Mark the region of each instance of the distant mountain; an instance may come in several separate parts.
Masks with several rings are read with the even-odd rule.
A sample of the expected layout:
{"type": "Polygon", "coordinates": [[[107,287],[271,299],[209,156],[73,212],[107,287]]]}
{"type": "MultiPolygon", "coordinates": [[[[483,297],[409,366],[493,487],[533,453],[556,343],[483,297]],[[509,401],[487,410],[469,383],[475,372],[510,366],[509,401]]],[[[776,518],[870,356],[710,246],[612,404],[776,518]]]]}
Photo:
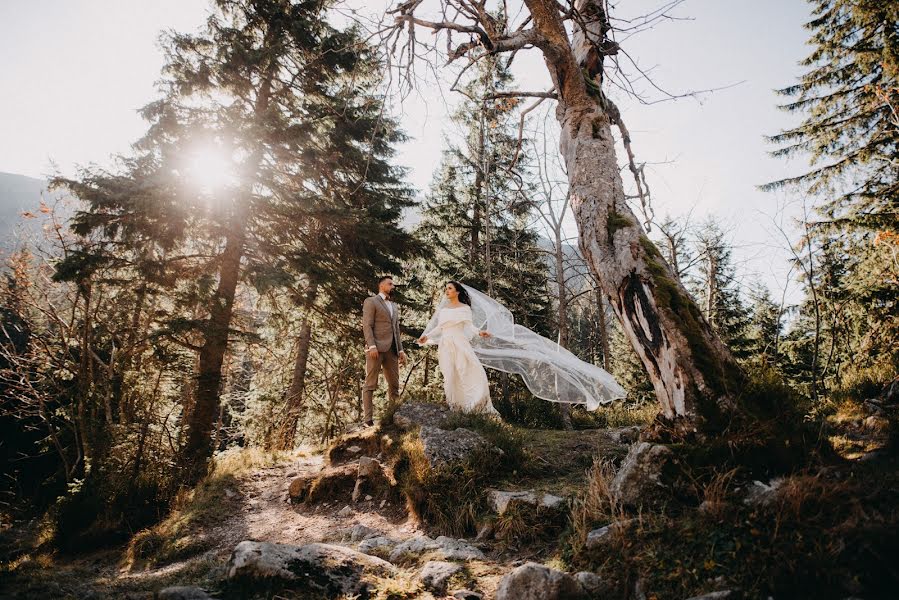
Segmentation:
{"type": "Polygon", "coordinates": [[[47,181],[16,174],[0,172],[0,253],[5,254],[19,245],[23,241],[28,239],[38,232],[42,224],[46,222],[39,210],[43,194],[45,201],[50,202],[50,196],[47,190],[47,181]],[[32,219],[27,215],[36,215],[32,219]]]}

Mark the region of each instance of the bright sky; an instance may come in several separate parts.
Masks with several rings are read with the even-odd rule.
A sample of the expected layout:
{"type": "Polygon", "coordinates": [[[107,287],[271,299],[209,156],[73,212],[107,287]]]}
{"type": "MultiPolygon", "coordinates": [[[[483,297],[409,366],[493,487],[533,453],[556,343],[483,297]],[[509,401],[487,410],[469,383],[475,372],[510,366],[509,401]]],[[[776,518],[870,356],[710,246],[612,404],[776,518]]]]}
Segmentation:
{"type": "MultiPolygon", "coordinates": [[[[793,83],[802,70],[796,63],[807,54],[805,22],[809,19],[809,5],[801,0],[688,0],[671,14],[688,20],[669,21],[622,44],[657,84],[674,93],[736,85],[695,99],[688,98],[645,106],[623,97],[619,98],[639,160],[651,163],[647,170],[657,215],[692,213],[694,222],[714,213],[730,227],[741,270],[765,282],[778,297],[787,281],[787,251],[770,221],[789,197],[756,191],[756,185],[798,172],[805,165],[768,157],[763,137],[795,123],[797,118],[777,110],[774,89],[793,83]]],[[[1,0],[0,5],[0,53],[4,58],[0,81],[0,171],[39,177],[52,173],[54,162],[64,174],[73,174],[75,165],[93,163],[108,165],[110,155],[125,152],[146,128],[135,111],[155,97],[154,83],[164,59],[156,41],[161,30],[195,31],[209,11],[207,0],[1,0]]],[[[425,85],[400,105],[406,130],[414,139],[402,148],[398,161],[412,168],[411,181],[424,192],[440,157],[449,106],[456,100],[422,71],[425,85]]],[[[537,51],[516,59],[515,71],[521,90],[548,89],[548,76],[537,51]]],[[[619,4],[624,16],[636,16],[662,4],[662,0],[630,0],[619,4]]],[[[383,0],[352,0],[362,14],[373,15],[383,0]]]]}

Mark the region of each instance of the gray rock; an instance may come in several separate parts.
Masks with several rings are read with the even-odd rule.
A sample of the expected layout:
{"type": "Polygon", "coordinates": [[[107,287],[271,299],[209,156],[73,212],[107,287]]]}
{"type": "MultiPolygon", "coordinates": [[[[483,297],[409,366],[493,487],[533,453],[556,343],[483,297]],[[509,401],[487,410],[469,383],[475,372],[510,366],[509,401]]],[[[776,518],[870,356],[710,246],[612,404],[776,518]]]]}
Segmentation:
{"type": "Polygon", "coordinates": [[[628,506],[638,506],[645,503],[652,503],[663,498],[667,495],[667,487],[661,480],[662,472],[672,458],[672,452],[667,446],[640,442],[633,445],[610,485],[610,491],[614,498],[622,504],[628,506]]]}
{"type": "Polygon", "coordinates": [[[443,405],[419,403],[407,403],[399,407],[394,414],[393,419],[394,424],[399,427],[407,430],[416,427],[427,426],[441,428],[446,421],[450,414],[448,407],[443,405]]]}
{"type": "Polygon", "coordinates": [[[734,597],[735,592],[731,590],[721,590],[712,592],[698,596],[693,597],[687,600],[719,600],[734,597]]]}
{"type": "Polygon", "coordinates": [[[575,574],[574,577],[585,594],[591,598],[596,598],[609,590],[608,584],[601,579],[597,574],[586,571],[582,571],[575,574]]]}
{"type": "Polygon", "coordinates": [[[425,536],[418,536],[404,541],[395,546],[388,557],[391,562],[395,562],[407,555],[417,556],[437,548],[436,541],[429,537],[425,536]]]}
{"type": "Polygon", "coordinates": [[[426,536],[419,536],[407,540],[399,544],[390,552],[389,561],[396,562],[407,556],[419,556],[429,552],[433,552],[445,560],[455,560],[462,561],[483,559],[484,555],[482,551],[464,541],[440,535],[436,540],[426,536]]]}
{"type": "Polygon", "coordinates": [[[770,503],[775,499],[778,489],[782,482],[781,478],[770,481],[770,484],[766,484],[760,481],[754,481],[746,487],[743,503],[749,506],[764,506],[770,503]]]}
{"type": "Polygon", "coordinates": [[[484,555],[482,551],[463,540],[440,536],[435,541],[437,548],[446,560],[457,560],[461,561],[474,560],[480,560],[484,559],[484,555]]]}
{"type": "Polygon", "coordinates": [[[452,576],[462,571],[462,566],[455,563],[440,561],[429,561],[423,567],[418,577],[419,580],[426,589],[440,595],[445,595],[449,580],[452,576]]]}
{"type": "Polygon", "coordinates": [[[349,530],[349,539],[354,542],[358,542],[370,538],[377,537],[381,535],[379,531],[361,524],[356,524],[349,530]]]}
{"type": "Polygon", "coordinates": [[[569,574],[558,571],[537,563],[528,562],[503,577],[496,592],[496,600],[586,600],[588,597],[577,580],[569,574]]]}
{"type": "Polygon", "coordinates": [[[367,538],[360,543],[358,549],[365,554],[386,555],[390,553],[399,543],[399,541],[383,536],[379,536],[375,537],[367,538]]]}
{"type": "Polygon", "coordinates": [[[452,591],[451,597],[455,600],[483,600],[483,595],[477,592],[465,589],[460,590],[452,591]]]}
{"type": "Polygon", "coordinates": [[[160,590],[157,596],[158,600],[212,600],[212,597],[204,589],[193,586],[172,586],[160,590]]]}
{"type": "Polygon", "coordinates": [[[567,502],[567,499],[547,493],[538,493],[531,490],[515,491],[490,490],[488,494],[488,498],[492,508],[499,515],[504,514],[509,507],[517,503],[554,510],[561,510],[567,502]]]}
{"type": "Polygon", "coordinates": [[[623,521],[615,522],[601,528],[590,531],[587,535],[585,544],[587,548],[592,550],[604,547],[610,544],[616,535],[621,533],[627,529],[631,524],[632,520],[625,520],[623,521]]]}
{"type": "Polygon", "coordinates": [[[348,517],[352,515],[353,514],[353,510],[349,505],[345,505],[337,514],[337,516],[342,517],[348,517]]]}
{"type": "Polygon", "coordinates": [[[358,477],[371,477],[379,475],[382,473],[381,463],[376,459],[364,456],[359,458],[358,467],[358,477]]]}
{"type": "Polygon", "coordinates": [[[629,426],[612,429],[609,430],[609,435],[616,443],[623,444],[633,444],[638,440],[641,429],[641,427],[637,425],[633,426],[629,426]]]}
{"type": "Polygon", "coordinates": [[[315,543],[300,546],[250,541],[243,541],[238,544],[233,551],[227,567],[228,578],[263,579],[272,578],[298,582],[307,588],[335,595],[368,595],[374,585],[374,576],[395,575],[395,567],[383,560],[345,547],[327,544],[315,543]]]}
{"type": "Polygon", "coordinates": [[[432,469],[463,461],[479,450],[489,447],[489,443],[479,434],[464,428],[459,428],[449,431],[429,426],[422,426],[419,435],[426,459],[432,469]]]}

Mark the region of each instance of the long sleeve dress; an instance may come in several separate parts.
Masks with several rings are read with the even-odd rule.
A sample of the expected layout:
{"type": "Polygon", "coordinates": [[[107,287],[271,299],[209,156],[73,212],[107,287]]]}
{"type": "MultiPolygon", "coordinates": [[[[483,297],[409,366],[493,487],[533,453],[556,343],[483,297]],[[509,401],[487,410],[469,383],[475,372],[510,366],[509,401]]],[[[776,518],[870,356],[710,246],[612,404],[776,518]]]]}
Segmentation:
{"type": "Polygon", "coordinates": [[[468,413],[475,412],[494,414],[499,414],[491,403],[487,376],[483,366],[472,348],[471,341],[480,332],[472,323],[472,309],[467,305],[463,304],[454,308],[445,307],[440,310],[437,326],[430,334],[426,343],[436,343],[438,347],[438,362],[443,376],[446,399],[450,408],[468,413]]]}

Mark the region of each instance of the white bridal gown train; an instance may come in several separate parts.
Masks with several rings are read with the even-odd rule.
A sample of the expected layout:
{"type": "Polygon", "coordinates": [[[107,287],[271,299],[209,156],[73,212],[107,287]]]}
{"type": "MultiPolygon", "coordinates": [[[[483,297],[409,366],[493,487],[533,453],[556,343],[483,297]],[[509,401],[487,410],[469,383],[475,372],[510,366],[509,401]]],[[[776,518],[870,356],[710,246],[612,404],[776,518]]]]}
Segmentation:
{"type": "Polygon", "coordinates": [[[595,410],[600,406],[626,396],[626,392],[611,375],[600,367],[584,361],[556,343],[516,323],[510,311],[497,301],[469,286],[464,286],[472,303],[452,308],[446,298],[441,301],[422,334],[426,338],[425,345],[438,344],[439,365],[443,374],[447,402],[451,408],[468,412],[497,413],[490,400],[485,367],[520,376],[534,396],[553,402],[584,405],[588,410],[595,410]],[[489,337],[479,337],[481,328],[489,333],[489,337]]]}

